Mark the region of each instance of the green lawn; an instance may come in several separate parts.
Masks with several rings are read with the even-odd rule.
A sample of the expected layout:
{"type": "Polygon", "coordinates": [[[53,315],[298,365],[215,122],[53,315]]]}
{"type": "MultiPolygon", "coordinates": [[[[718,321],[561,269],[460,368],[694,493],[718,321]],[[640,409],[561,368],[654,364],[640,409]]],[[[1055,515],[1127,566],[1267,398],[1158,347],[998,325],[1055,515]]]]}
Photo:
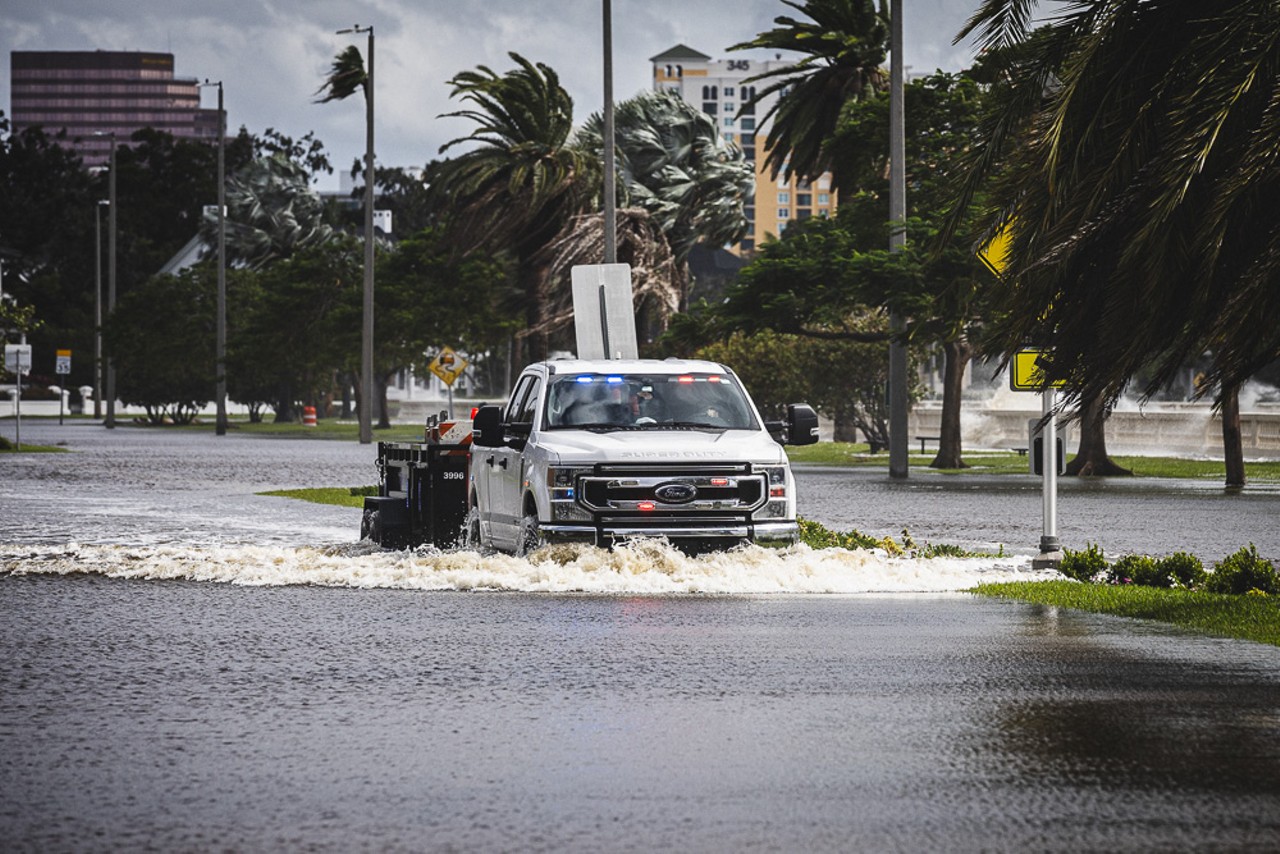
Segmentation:
{"type": "Polygon", "coordinates": [[[1280,597],[1257,595],[1229,595],[1128,585],[1087,584],[1070,581],[1047,581],[982,585],[974,589],[974,594],[1132,618],[1155,620],[1210,634],[1280,645],[1280,597]]]}
{"type": "MultiPolygon", "coordinates": [[[[1183,459],[1172,457],[1118,456],[1113,455],[1112,459],[1139,477],[1225,480],[1225,467],[1223,461],[1183,459]]],[[[867,444],[821,442],[814,445],[788,447],[787,452],[791,462],[820,465],[878,468],[888,468],[888,453],[871,454],[867,444]]],[[[947,474],[979,473],[984,474],[1025,474],[1030,470],[1027,457],[1011,451],[967,451],[962,455],[969,468],[932,470],[947,474]]],[[[1249,482],[1280,482],[1280,460],[1246,463],[1246,476],[1249,482]]],[[[911,468],[926,469],[935,456],[934,451],[923,455],[911,453],[908,458],[911,468]]]]}

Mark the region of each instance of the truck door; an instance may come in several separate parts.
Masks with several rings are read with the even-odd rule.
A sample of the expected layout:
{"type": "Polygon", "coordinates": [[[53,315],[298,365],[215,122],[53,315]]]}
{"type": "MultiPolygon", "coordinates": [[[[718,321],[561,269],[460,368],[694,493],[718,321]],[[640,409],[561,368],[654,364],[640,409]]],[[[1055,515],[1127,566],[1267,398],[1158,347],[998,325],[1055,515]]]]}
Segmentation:
{"type": "MultiPolygon", "coordinates": [[[[491,478],[495,539],[500,539],[505,547],[514,549],[518,541],[523,514],[524,474],[523,441],[516,447],[497,448],[491,478]]],[[[534,374],[524,378],[511,398],[504,420],[508,425],[521,425],[512,433],[525,437],[530,435],[542,387],[542,379],[534,374]]]]}

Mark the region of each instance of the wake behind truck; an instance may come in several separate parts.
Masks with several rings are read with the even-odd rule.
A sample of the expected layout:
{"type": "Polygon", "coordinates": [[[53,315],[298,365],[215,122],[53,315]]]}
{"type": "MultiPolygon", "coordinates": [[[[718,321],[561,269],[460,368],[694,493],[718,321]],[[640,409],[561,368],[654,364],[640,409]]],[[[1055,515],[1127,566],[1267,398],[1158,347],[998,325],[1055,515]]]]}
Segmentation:
{"type": "Polygon", "coordinates": [[[366,498],[362,535],[390,547],[428,544],[498,550],[523,555],[549,542],[581,542],[604,547],[639,536],[662,536],[684,550],[701,551],[740,544],[787,545],[798,539],[795,483],[782,445],[817,442],[818,420],[812,409],[799,403],[788,407],[786,421],[764,422],[733,371],[722,365],[700,360],[561,360],[536,363],[523,370],[506,405],[479,407],[473,422],[435,425],[423,443],[379,443],[380,495],[366,498]]]}

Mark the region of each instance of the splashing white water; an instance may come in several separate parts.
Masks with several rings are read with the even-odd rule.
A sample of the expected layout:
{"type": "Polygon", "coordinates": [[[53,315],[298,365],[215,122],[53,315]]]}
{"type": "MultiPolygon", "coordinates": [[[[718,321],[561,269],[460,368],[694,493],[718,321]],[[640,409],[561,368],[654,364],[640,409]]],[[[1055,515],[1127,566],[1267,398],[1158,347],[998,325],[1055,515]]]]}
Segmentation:
{"type": "Polygon", "coordinates": [[[526,559],[464,551],[385,551],[363,544],[317,547],[236,546],[207,548],[151,546],[133,547],[92,545],[38,546],[0,545],[0,575],[93,573],[115,578],[198,581],[258,586],[303,585],[394,589],[625,594],[701,594],[939,592],[969,589],[980,583],[1054,578],[1055,571],[1032,571],[1026,557],[980,558],[895,558],[878,551],[833,549],[814,550],[802,545],[781,551],[752,547],[691,558],[659,541],[638,541],[610,551],[586,546],[548,546],[526,559]]]}

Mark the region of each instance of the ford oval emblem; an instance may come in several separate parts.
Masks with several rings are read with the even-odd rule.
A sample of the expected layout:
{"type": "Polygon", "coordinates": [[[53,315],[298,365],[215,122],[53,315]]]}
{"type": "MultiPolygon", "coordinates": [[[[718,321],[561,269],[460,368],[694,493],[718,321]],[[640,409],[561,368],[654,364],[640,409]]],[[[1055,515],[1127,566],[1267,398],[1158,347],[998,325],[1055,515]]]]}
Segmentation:
{"type": "Polygon", "coordinates": [[[697,488],[691,484],[679,482],[670,482],[658,486],[654,493],[657,498],[665,503],[676,504],[684,504],[693,501],[697,496],[697,488]]]}

